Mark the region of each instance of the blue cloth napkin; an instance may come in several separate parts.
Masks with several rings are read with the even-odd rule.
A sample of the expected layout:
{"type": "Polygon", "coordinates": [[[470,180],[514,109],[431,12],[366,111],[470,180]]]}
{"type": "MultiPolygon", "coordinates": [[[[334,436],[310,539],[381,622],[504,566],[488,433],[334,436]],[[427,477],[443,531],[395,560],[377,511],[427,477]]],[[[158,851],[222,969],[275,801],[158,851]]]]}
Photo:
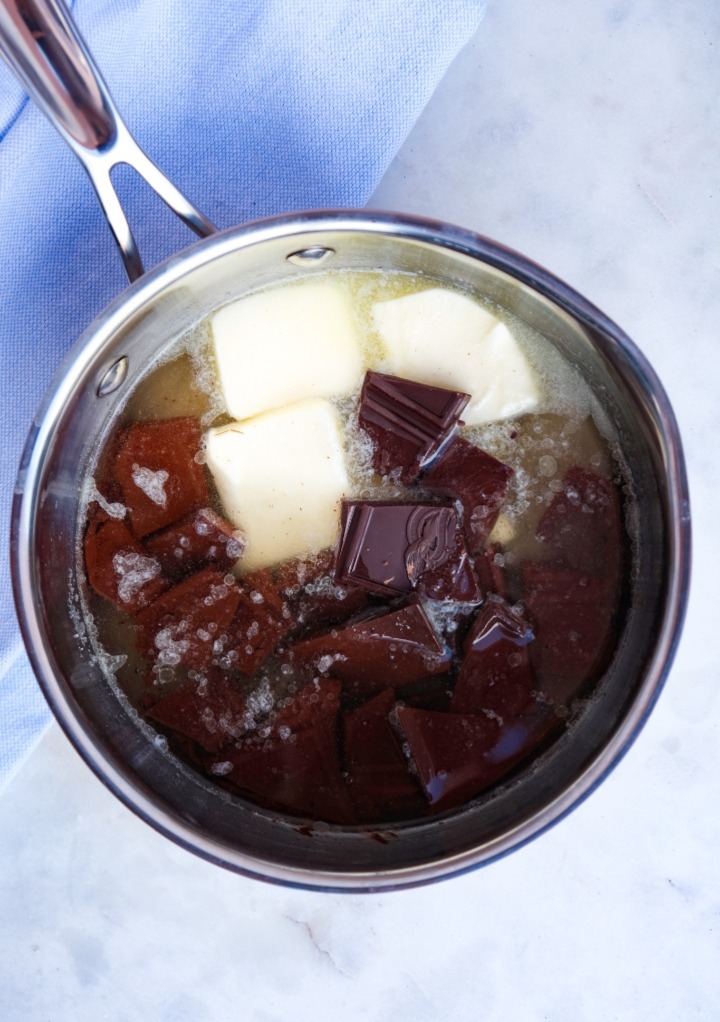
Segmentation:
{"type": "MultiPolygon", "coordinates": [[[[485,0],[262,0],[76,0],[73,13],[127,123],[147,153],[220,228],[268,215],[300,209],[363,206],[457,51],[468,41],[482,17],[485,0]]],[[[0,347],[2,358],[1,530],[8,535],[10,501],[20,454],[30,420],[59,361],[83,329],[126,283],[118,255],[81,167],[0,61],[0,347]]],[[[0,790],[30,752],[49,721],[49,713],[30,669],[16,623],[10,587],[6,541],[0,552],[0,790]]],[[[118,183],[146,265],[150,265],[194,239],[129,171],[118,183]]]]}

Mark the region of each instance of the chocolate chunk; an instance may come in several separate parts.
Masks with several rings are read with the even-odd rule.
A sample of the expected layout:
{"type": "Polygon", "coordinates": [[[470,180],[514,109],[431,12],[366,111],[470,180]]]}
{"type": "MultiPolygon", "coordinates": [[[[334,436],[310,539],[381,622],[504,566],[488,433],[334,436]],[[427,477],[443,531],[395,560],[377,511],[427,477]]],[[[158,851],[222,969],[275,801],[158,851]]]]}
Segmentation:
{"type": "Polygon", "coordinates": [[[241,598],[241,592],[238,584],[227,584],[223,572],[213,568],[206,568],[174,586],[137,614],[135,619],[138,649],[152,663],[155,674],[164,667],[173,672],[182,667],[202,672],[206,671],[223,650],[228,638],[227,634],[241,598]]]}
{"type": "Polygon", "coordinates": [[[452,693],[452,675],[448,673],[429,677],[405,686],[399,686],[394,690],[398,701],[415,708],[441,711],[445,712],[449,711],[452,693]]]}
{"type": "Polygon", "coordinates": [[[312,557],[306,558],[293,558],[278,565],[275,570],[275,576],[278,588],[286,597],[292,599],[307,585],[312,585],[316,580],[331,574],[334,561],[334,556],[332,550],[325,550],[312,557]]]}
{"type": "Polygon", "coordinates": [[[501,727],[497,720],[484,715],[474,716],[398,707],[394,712],[400,734],[409,747],[409,753],[430,805],[438,812],[461,804],[487,787],[506,769],[493,761],[492,752],[500,737],[501,727]]]}
{"type": "Polygon", "coordinates": [[[403,754],[398,736],[390,723],[389,715],[396,701],[393,689],[387,689],[344,717],[344,765],[350,793],[361,820],[395,819],[408,813],[422,814],[423,797],[418,782],[409,774],[407,761],[403,754]]]}
{"type": "Polygon", "coordinates": [[[281,564],[276,571],[277,585],[289,605],[296,620],[305,630],[342,623],[368,606],[368,594],[362,589],[352,586],[340,585],[333,577],[334,557],[332,551],[327,551],[310,560],[296,559],[281,564]]]}
{"type": "Polygon", "coordinates": [[[340,768],[337,726],[339,702],[337,684],[326,680],[319,680],[307,686],[298,694],[292,713],[288,713],[281,724],[276,719],[266,736],[262,727],[259,736],[243,740],[222,751],[222,761],[213,765],[210,771],[221,776],[239,790],[252,796],[269,806],[276,807],[295,815],[337,823],[348,823],[354,818],[353,810],[340,768]]]}
{"type": "Polygon", "coordinates": [[[352,691],[368,693],[394,685],[406,684],[447,670],[451,654],[441,646],[417,597],[411,597],[406,606],[374,616],[295,645],[290,652],[291,660],[301,665],[308,665],[343,682],[352,691]]]}
{"type": "Polygon", "coordinates": [[[616,489],[610,480],[574,465],[563,477],[562,490],[554,497],[541,519],[537,531],[537,538],[552,549],[554,558],[571,568],[596,575],[617,578],[622,555],[621,538],[621,518],[619,497],[616,489]]]}
{"type": "Polygon", "coordinates": [[[472,714],[491,712],[504,719],[519,712],[531,699],[534,686],[534,679],[528,649],[533,640],[533,634],[529,624],[500,598],[490,598],[481,608],[465,641],[464,658],[457,677],[451,704],[451,712],[472,714]]]}
{"type": "Polygon", "coordinates": [[[141,610],[168,588],[168,583],[161,573],[161,566],[155,558],[148,556],[141,545],[131,532],[124,521],[113,518],[95,506],[90,515],[84,539],[84,552],[87,575],[90,586],[99,594],[131,614],[141,610]]]}
{"type": "Polygon", "coordinates": [[[575,695],[583,682],[599,672],[606,661],[612,646],[612,627],[615,599],[615,587],[610,581],[556,564],[525,562],[521,567],[524,601],[536,638],[530,651],[531,659],[546,694],[557,702],[564,702],[575,695]]]}
{"type": "Polygon", "coordinates": [[[374,442],[374,466],[383,476],[398,471],[400,480],[408,485],[416,479],[422,467],[430,462],[450,436],[470,398],[468,394],[426,385],[372,371],[367,373],[362,387],[358,421],[374,442]]]}
{"type": "Polygon", "coordinates": [[[531,753],[536,753],[540,745],[549,734],[556,732],[564,727],[562,719],[557,716],[553,706],[543,699],[533,695],[515,714],[507,715],[503,720],[500,735],[488,758],[498,770],[497,779],[504,777],[515,766],[526,760],[531,753]]]}
{"type": "Polygon", "coordinates": [[[267,603],[277,615],[282,615],[287,606],[287,602],[273,571],[271,568],[262,568],[246,574],[242,578],[242,583],[245,590],[251,593],[253,601],[257,604],[267,603]]]}
{"type": "Polygon", "coordinates": [[[247,699],[237,685],[220,674],[207,679],[187,682],[180,688],[155,703],[148,712],[148,716],[162,725],[193,740],[208,752],[216,752],[256,727],[256,722],[248,706],[247,699]]]}
{"type": "Polygon", "coordinates": [[[241,792],[269,806],[300,817],[332,823],[351,823],[354,815],[347,790],[340,769],[337,751],[331,756],[329,743],[335,737],[319,726],[313,730],[294,736],[295,740],[276,740],[257,747],[228,748],[222,752],[222,761],[212,766],[211,773],[222,773],[223,778],[241,792]]]}
{"type": "Polygon", "coordinates": [[[338,582],[352,584],[381,596],[403,595],[413,590],[430,599],[474,602],[480,599],[480,593],[455,510],[451,507],[422,504],[360,502],[343,503],[341,536],[336,558],[335,577],[338,582]]]}
{"type": "Polygon", "coordinates": [[[494,716],[441,713],[398,706],[393,712],[401,735],[405,741],[430,805],[434,811],[443,811],[460,805],[492,785],[525,759],[558,724],[558,719],[549,707],[532,700],[523,710],[502,724],[494,716]]]}
{"type": "Polygon", "coordinates": [[[475,553],[482,545],[492,530],[502,506],[513,470],[509,467],[461,437],[455,437],[437,460],[423,475],[419,484],[422,489],[448,496],[459,501],[463,508],[463,524],[471,553],[475,553]]]}
{"type": "Polygon", "coordinates": [[[296,620],[291,610],[279,591],[269,569],[263,569],[244,576],[239,587],[240,592],[236,613],[228,630],[228,638],[220,663],[249,676],[256,672],[285,635],[295,626],[296,620]]]}
{"type": "Polygon", "coordinates": [[[230,569],[242,555],[245,545],[243,533],[209,508],[202,508],[174,524],[145,538],[144,545],[146,551],[158,560],[164,573],[169,577],[176,578],[196,571],[208,565],[230,569]]]}
{"type": "Polygon", "coordinates": [[[314,727],[319,717],[328,717],[334,719],[339,709],[341,686],[339,682],[332,679],[316,677],[295,695],[282,701],[282,705],[276,706],[269,715],[267,722],[269,726],[268,737],[273,738],[282,737],[287,728],[294,734],[314,727]]]}
{"type": "Polygon", "coordinates": [[[200,428],[193,417],[131,424],[122,436],[114,463],[114,473],[122,491],[123,501],[128,508],[132,530],[139,539],[173,523],[196,509],[207,506],[210,502],[209,493],[204,466],[193,460],[202,447],[200,428]]]}

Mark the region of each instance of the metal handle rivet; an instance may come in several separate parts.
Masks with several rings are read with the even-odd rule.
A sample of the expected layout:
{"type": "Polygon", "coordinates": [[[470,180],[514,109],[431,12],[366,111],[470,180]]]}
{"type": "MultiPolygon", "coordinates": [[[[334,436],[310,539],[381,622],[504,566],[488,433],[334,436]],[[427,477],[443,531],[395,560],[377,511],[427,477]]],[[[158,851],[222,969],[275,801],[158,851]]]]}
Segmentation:
{"type": "Polygon", "coordinates": [[[104,397],[116,391],[122,384],[126,378],[128,367],[128,360],[126,356],[123,356],[108,369],[103,376],[97,388],[97,393],[98,397],[104,397]]]}
{"type": "Polygon", "coordinates": [[[326,261],[335,254],[335,250],[331,248],[319,246],[313,246],[305,249],[296,251],[286,256],[287,261],[296,265],[308,266],[309,265],[320,265],[326,261]]]}

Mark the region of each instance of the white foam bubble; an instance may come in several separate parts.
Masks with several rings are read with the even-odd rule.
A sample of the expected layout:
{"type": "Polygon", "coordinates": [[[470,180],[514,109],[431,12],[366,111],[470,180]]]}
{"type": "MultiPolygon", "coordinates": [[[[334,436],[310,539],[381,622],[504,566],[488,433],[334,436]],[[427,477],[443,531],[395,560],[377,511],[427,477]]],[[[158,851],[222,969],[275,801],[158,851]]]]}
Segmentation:
{"type": "Polygon", "coordinates": [[[146,584],[160,575],[160,565],[156,559],[131,551],[126,553],[118,552],[113,557],[112,563],[118,582],[118,596],[125,603],[130,603],[135,599],[146,584]]]}
{"type": "Polygon", "coordinates": [[[167,496],[165,490],[165,485],[169,477],[169,473],[163,469],[156,471],[134,464],[132,468],[131,478],[137,487],[154,503],[163,508],[167,507],[167,496]]]}
{"type": "MultiPolygon", "coordinates": [[[[238,533],[238,534],[227,540],[226,547],[226,552],[228,557],[235,560],[239,559],[243,554],[245,547],[245,537],[238,533]]],[[[225,580],[227,584],[231,584],[228,581],[228,575],[225,580]]]]}
{"type": "Polygon", "coordinates": [[[261,717],[270,713],[274,704],[274,695],[267,679],[263,679],[259,685],[247,696],[247,706],[250,713],[255,717],[261,717]]]}
{"type": "Polygon", "coordinates": [[[162,629],[155,635],[154,644],[158,652],[156,663],[159,667],[166,666],[174,667],[179,665],[190,646],[189,640],[181,637],[182,631],[182,624],[177,628],[169,626],[162,629]]]}
{"type": "Polygon", "coordinates": [[[226,412],[225,400],[221,390],[208,322],[204,321],[185,334],[182,340],[182,348],[190,358],[193,370],[193,384],[207,397],[207,409],[203,414],[200,421],[202,427],[209,426],[220,416],[226,412]]]}
{"type": "Polygon", "coordinates": [[[106,499],[98,489],[93,477],[90,476],[83,499],[83,504],[86,505],[95,500],[104,512],[105,511],[110,517],[121,520],[127,515],[127,509],[125,505],[119,502],[111,502],[106,499]]]}

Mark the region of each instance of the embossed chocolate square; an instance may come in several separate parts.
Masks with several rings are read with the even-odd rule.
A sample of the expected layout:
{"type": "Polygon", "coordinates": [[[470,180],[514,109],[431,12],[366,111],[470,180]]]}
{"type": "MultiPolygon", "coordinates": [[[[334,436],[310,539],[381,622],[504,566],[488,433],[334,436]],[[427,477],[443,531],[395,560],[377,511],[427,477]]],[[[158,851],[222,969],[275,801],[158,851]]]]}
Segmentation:
{"type": "Polygon", "coordinates": [[[406,594],[414,590],[428,599],[476,602],[481,598],[471,559],[468,554],[463,533],[455,509],[445,505],[348,501],[343,504],[341,537],[336,554],[335,577],[337,582],[356,586],[383,597],[406,594]]]}

